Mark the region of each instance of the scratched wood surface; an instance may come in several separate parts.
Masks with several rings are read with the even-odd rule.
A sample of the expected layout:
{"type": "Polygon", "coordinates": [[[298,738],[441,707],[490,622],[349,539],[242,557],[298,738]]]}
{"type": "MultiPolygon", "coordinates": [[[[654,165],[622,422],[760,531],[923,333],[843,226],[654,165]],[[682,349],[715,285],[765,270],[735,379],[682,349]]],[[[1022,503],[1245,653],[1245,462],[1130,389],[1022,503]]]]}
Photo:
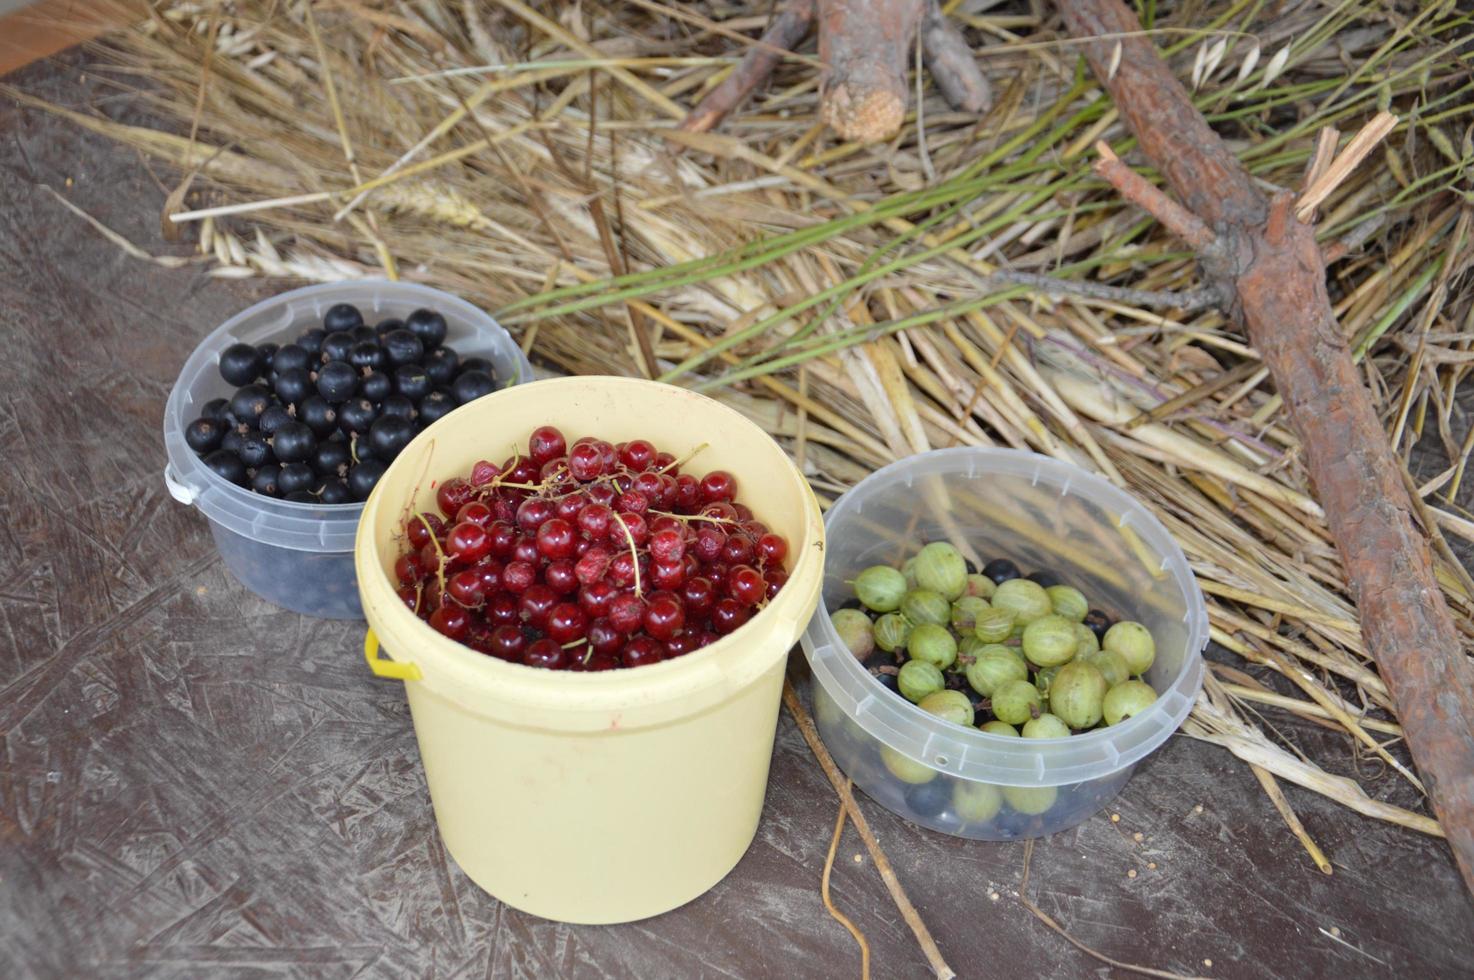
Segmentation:
{"type": "MultiPolygon", "coordinates": [[[[138,156],[67,125],[0,102],[0,776],[0,977],[857,977],[860,958],[849,935],[825,914],[817,888],[837,803],[788,717],[782,719],[766,808],[755,845],[728,879],[691,905],[643,924],[605,928],[569,928],[515,912],[477,890],[446,856],[436,834],[401,686],[371,679],[359,655],[360,628],[286,613],[253,598],[223,570],[202,517],[170,500],[162,485],[161,409],[175,374],[198,339],[228,315],[277,287],[218,281],[129,260],[45,192],[46,184],[149,250],[164,251],[157,216],[165,191],[138,156]]],[[[1218,749],[1177,736],[1144,764],[1106,814],[1036,845],[1027,893],[1077,938],[1116,958],[1184,973],[1228,977],[1468,975],[1474,960],[1474,909],[1441,842],[1366,820],[1289,786],[1285,792],[1336,867],[1329,878],[1312,867],[1244,766],[1218,749]]],[[[1026,978],[1109,974],[1019,906],[1023,846],[961,842],[907,825],[865,800],[864,807],[905,886],[960,976],[1026,978]]],[[[852,830],[841,844],[833,895],[870,938],[875,977],[920,977],[927,968],[852,830]]],[[[10,80],[49,99],[139,121],[139,102],[86,75],[86,59],[74,54],[25,69],[10,80]]],[[[1286,739],[1354,773],[1348,747],[1321,729],[1267,714],[1286,739]]],[[[1362,764],[1370,792],[1415,807],[1407,784],[1362,764]]]]}

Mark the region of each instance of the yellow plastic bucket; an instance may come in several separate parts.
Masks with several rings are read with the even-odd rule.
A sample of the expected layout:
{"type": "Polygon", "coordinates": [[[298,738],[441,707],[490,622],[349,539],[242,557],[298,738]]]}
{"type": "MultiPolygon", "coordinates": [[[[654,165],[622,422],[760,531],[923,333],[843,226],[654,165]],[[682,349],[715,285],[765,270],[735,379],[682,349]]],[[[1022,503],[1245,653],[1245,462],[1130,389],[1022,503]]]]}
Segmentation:
{"type": "Polygon", "coordinates": [[[356,540],[356,571],[369,632],[364,651],[375,674],[404,681],[437,823],[447,850],[473,881],[512,907],[550,919],[585,924],[628,922],[666,912],[706,892],[734,867],[754,837],[763,803],[786,658],[815,608],[822,580],[823,522],[811,489],[781,448],[755,424],[723,404],[684,389],[621,377],[575,377],[519,385],[472,402],[426,429],[394,461],[365,505],[356,540]],[[769,605],[736,632],[699,651],[656,665],[595,673],[556,672],[499,661],[443,637],[413,615],[395,595],[391,567],[403,543],[404,520],[414,511],[434,511],[437,481],[464,474],[480,459],[501,460],[540,424],[556,425],[570,439],[592,434],[615,442],[643,437],[679,457],[706,442],[683,472],[726,469],[738,478],[740,499],[790,544],[789,581],[769,605]]]}

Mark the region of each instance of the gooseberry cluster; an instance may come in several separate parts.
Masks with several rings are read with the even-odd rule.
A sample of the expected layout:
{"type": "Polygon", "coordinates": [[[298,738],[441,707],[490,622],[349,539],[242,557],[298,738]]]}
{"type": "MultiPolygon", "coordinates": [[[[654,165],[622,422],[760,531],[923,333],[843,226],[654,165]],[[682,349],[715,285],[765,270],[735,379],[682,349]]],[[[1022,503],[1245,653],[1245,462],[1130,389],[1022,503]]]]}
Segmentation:
{"type": "Polygon", "coordinates": [[[641,438],[615,444],[588,435],[568,445],[560,430],[545,425],[531,433],[526,451],[500,463],[478,462],[468,475],[447,480],[436,489],[439,514],[416,513],[405,524],[406,547],[394,565],[403,603],[440,633],[484,654],[534,667],[595,671],[647,665],[687,654],[739,629],[784,587],[788,543],[737,500],[737,480],[723,469],[697,475],[681,472],[682,461],[641,438]]]}

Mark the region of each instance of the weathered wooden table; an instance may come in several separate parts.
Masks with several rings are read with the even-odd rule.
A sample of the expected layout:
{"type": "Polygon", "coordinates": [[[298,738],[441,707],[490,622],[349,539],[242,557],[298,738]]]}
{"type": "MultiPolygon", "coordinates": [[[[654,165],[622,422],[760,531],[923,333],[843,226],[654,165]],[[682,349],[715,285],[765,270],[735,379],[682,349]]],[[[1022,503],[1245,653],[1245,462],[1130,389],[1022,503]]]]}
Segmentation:
{"type": "MultiPolygon", "coordinates": [[[[278,287],[220,281],[127,258],[41,188],[48,184],[116,231],[157,252],[162,186],[137,154],[0,98],[0,772],[0,977],[396,976],[857,977],[855,942],[822,908],[818,883],[838,803],[787,714],[782,717],[763,823],[751,851],[726,881],[684,909],[632,926],[593,928],[560,926],[507,909],[480,891],[448,860],[436,833],[401,686],[372,679],[360,656],[361,626],[307,619],[261,603],[224,572],[203,518],[169,499],[162,482],[161,414],[174,375],[199,338],[240,307],[278,287]]],[[[1316,871],[1245,767],[1220,749],[1177,736],[1145,763],[1105,815],[1035,845],[1027,893],[1079,940],[1118,960],[1222,977],[1467,976],[1474,972],[1474,909],[1441,842],[1364,819],[1289,785],[1285,792],[1336,868],[1331,877],[1316,871]]],[[[961,977],[1058,977],[1111,972],[1041,924],[1018,901],[1024,846],[963,842],[905,824],[862,797],[862,804],[907,890],[961,977]]],[[[836,902],[869,936],[875,977],[923,977],[927,967],[852,829],[842,841],[832,886],[836,902]]],[[[85,58],[71,54],[8,79],[39,96],[137,121],[141,103],[87,75],[85,58]]],[[[1349,747],[1327,731],[1266,711],[1268,721],[1317,760],[1351,760],[1349,747]]],[[[1406,782],[1363,764],[1369,791],[1407,806],[1418,802],[1406,782]]]]}

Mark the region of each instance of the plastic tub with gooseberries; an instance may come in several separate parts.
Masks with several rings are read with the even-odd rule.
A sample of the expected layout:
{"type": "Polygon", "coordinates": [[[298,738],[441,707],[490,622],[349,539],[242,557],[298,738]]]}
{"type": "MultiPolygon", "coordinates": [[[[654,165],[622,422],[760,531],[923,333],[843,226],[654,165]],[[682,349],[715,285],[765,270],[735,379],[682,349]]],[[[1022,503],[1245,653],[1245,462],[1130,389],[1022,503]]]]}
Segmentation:
{"type": "Polygon", "coordinates": [[[1185,719],[1201,685],[1208,622],[1202,596],[1181,550],[1160,523],[1132,496],[1081,468],[1036,454],[1016,450],[963,448],[922,453],[881,469],[844,494],[825,516],[827,545],[822,604],[801,641],[812,671],[811,694],[820,735],[838,764],[868,795],[908,821],[956,836],[990,841],[1045,836],[1079,824],[1101,810],[1122,788],[1138,763],[1163,743],[1185,719]],[[850,583],[861,570],[876,563],[898,566],[934,539],[950,541],[978,565],[998,557],[1013,559],[1023,571],[1049,570],[1116,618],[1137,620],[1152,630],[1157,656],[1144,678],[1159,694],[1148,709],[1115,725],[1064,738],[1028,739],[995,735],[934,717],[880,684],[842,643],[828,616],[854,595],[850,583]],[[945,780],[947,792],[917,790],[933,780],[945,780]]]}
{"type": "Polygon", "coordinates": [[[218,373],[219,354],[233,343],[288,343],[310,328],[321,327],[326,309],[341,302],[357,305],[369,325],[390,318],[403,318],[420,307],[435,310],[445,317],[448,329],[446,341],[462,358],[480,356],[492,361],[498,381],[509,384],[532,380],[532,367],[512,337],[486,313],[454,295],[421,285],[377,279],[366,279],[299,288],[264,300],[232,317],[202,340],[186,362],[168,398],[162,427],[168,459],[164,480],[175,500],[197,507],[208,520],[217,548],[227,568],[242,584],[271,603],[318,618],[361,619],[363,615],[356,581],[353,550],[363,503],[331,505],[293,502],[264,496],[235,485],[208,469],[184,441],[184,430],[210,399],[229,396],[235,390],[218,373]]]}

